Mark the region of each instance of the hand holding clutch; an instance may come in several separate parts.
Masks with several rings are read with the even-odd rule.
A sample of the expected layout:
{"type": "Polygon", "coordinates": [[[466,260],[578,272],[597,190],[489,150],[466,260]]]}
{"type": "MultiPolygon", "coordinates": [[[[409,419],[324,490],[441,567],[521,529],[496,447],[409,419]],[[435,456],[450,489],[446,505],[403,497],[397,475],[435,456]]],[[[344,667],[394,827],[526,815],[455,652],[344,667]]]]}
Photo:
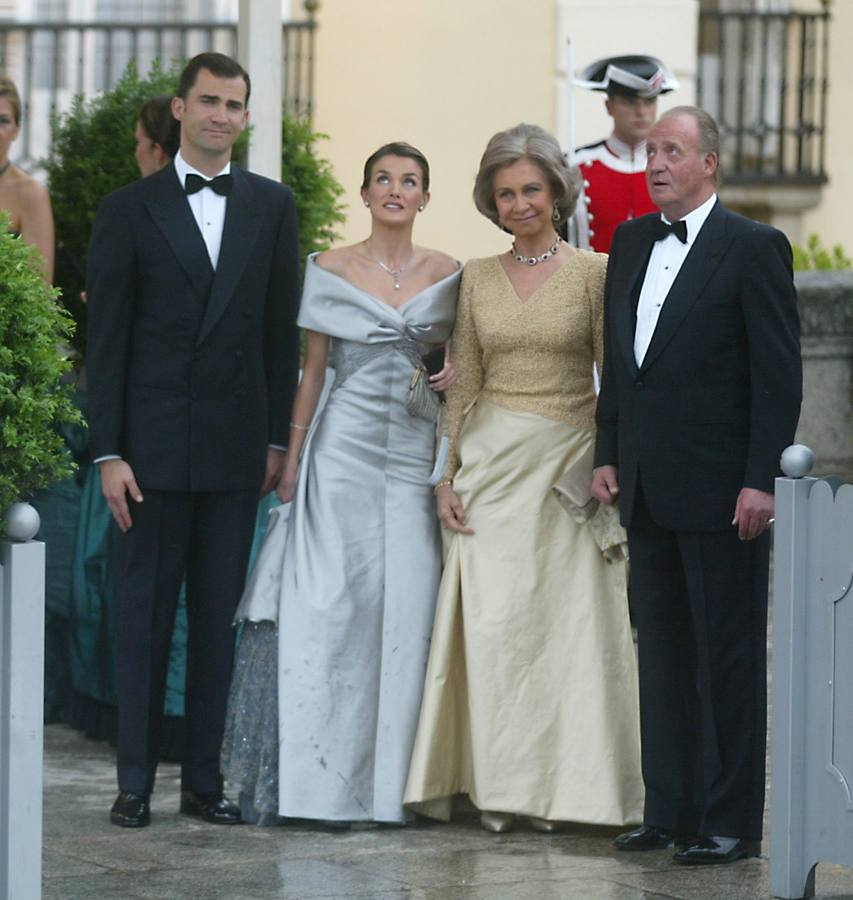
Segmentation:
{"type": "Polygon", "coordinates": [[[583,524],[593,517],[598,509],[599,501],[594,498],[591,492],[594,449],[594,443],[590,442],[586,448],[567,468],[552,488],[557,499],[566,510],[579,524],[583,524]]]}

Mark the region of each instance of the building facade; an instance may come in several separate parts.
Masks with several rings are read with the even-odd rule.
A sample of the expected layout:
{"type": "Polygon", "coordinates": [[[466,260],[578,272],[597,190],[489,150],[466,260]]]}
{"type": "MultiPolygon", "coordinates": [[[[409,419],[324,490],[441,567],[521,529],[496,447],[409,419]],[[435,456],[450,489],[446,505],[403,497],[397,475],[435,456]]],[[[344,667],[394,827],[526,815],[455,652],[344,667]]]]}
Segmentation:
{"type": "MultiPolygon", "coordinates": [[[[663,58],[681,83],[680,89],[659,99],[659,113],[675,104],[700,102],[724,123],[723,199],[748,213],[781,226],[796,243],[816,232],[826,244],[841,243],[853,254],[843,217],[853,197],[848,148],[853,137],[853,121],[846,111],[844,53],[853,33],[853,2],[810,0],[623,0],[433,0],[427,4],[406,0],[265,0],[280,6],[283,19],[316,19],[309,104],[317,128],[330,136],[323,146],[348,194],[349,218],[343,230],[346,242],[363,238],[369,225],[358,194],[364,157],[385,141],[404,139],[423,149],[433,165],[433,199],[418,225],[415,239],[464,259],[505,249],[506,237],[475,212],[470,195],[480,156],[492,133],[525,120],[544,126],[569,148],[602,138],[611,128],[602,95],[572,87],[573,76],[591,60],[612,54],[644,52],[663,58]],[[794,12],[814,15],[814,20],[790,21],[794,12]],[[828,28],[819,18],[830,11],[828,28]]],[[[47,150],[49,112],[66,108],[75,92],[93,93],[112,83],[133,55],[144,72],[154,57],[183,57],[210,47],[232,53],[239,0],[0,0],[0,70],[35,88],[28,96],[25,130],[16,152],[32,169],[47,150]],[[55,32],[16,33],[13,23],[62,22],[150,22],[150,31],[69,33],[58,45],[55,32]],[[167,25],[191,22],[230,22],[231,31],[168,32],[167,25]]]]}

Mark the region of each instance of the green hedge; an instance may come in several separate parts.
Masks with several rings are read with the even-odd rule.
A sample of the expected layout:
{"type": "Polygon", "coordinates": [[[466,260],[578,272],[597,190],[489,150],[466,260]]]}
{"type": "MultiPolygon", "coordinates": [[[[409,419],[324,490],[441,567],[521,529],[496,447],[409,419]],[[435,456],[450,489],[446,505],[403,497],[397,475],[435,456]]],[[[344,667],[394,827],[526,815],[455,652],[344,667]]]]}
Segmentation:
{"type": "Polygon", "coordinates": [[[824,270],[848,270],[853,268],[853,261],[845,254],[841,244],[834,245],[831,250],[827,249],[815,233],[808,237],[806,246],[793,245],[793,262],[795,271],[824,270]]]}
{"type": "MultiPolygon", "coordinates": [[[[135,125],[141,105],[153,95],[175,93],[180,67],[164,71],[157,62],[143,78],[132,62],[114,89],[91,99],[77,97],[68,113],[52,120],[52,148],[45,163],[56,222],[57,240],[56,284],[61,288],[63,302],[78,324],[73,343],[80,360],[85,355],[86,309],[80,296],[85,287],[86,258],[92,224],[98,205],[105,195],[139,177],[133,154],[135,125]]],[[[282,180],[294,190],[300,225],[300,246],[303,254],[328,248],[338,237],[334,227],[344,221],[343,188],[334,177],[330,164],[318,156],[318,145],[325,136],[314,131],[308,120],[295,120],[285,115],[282,122],[282,180]]],[[[249,136],[245,132],[235,147],[234,161],[245,164],[249,136]]]]}
{"type": "Polygon", "coordinates": [[[73,462],[65,450],[58,428],[61,424],[79,421],[80,417],[71,399],[72,388],[61,379],[72,366],[61,348],[67,345],[74,331],[74,322],[57,301],[58,291],[44,284],[37,251],[9,233],[8,213],[0,211],[0,534],[8,507],[15,501],[28,498],[34,491],[72,473],[73,462]]]}

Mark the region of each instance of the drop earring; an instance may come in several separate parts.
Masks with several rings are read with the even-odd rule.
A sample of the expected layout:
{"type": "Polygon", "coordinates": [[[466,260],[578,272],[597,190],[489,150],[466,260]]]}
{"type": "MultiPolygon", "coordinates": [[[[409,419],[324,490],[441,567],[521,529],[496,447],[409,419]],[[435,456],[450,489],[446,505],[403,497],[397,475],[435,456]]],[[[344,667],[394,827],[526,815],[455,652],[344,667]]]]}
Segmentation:
{"type": "Polygon", "coordinates": [[[551,219],[555,222],[559,222],[561,217],[559,208],[557,203],[555,201],[551,219]]]}

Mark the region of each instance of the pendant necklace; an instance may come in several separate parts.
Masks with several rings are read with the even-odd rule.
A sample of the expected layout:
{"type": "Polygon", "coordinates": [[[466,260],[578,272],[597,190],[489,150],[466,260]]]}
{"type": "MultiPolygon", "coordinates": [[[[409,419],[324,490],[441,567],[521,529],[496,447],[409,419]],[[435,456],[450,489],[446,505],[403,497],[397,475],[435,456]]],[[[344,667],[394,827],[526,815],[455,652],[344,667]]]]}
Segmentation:
{"type": "MultiPolygon", "coordinates": [[[[392,268],[373,256],[369,248],[366,239],[363,243],[368,257],[374,262],[386,273],[394,279],[394,290],[400,290],[400,277],[403,273],[411,260],[411,257],[405,265],[399,265],[396,269],[392,268]]],[[[412,256],[414,255],[414,251],[412,251],[412,256]]]]}
{"type": "Polygon", "coordinates": [[[556,239],[552,246],[538,256],[526,256],[518,252],[515,241],[512,242],[511,251],[516,261],[531,267],[547,260],[557,253],[562,239],[559,234],[555,234],[556,239]]]}

